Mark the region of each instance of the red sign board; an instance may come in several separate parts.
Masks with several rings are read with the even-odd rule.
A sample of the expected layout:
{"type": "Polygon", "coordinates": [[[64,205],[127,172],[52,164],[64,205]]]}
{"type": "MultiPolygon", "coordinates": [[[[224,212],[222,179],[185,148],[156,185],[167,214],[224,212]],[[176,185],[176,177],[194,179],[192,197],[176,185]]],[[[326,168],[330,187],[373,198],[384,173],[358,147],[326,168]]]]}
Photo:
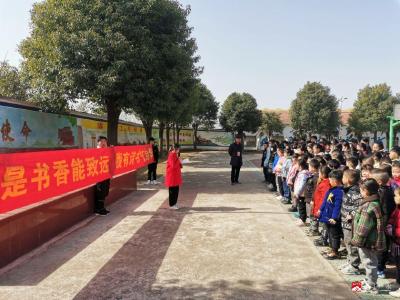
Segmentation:
{"type": "Polygon", "coordinates": [[[24,153],[0,154],[0,214],[19,208],[53,197],[61,195],[96,183],[112,177],[112,176],[128,172],[145,166],[153,161],[151,145],[141,145],[139,146],[126,146],[97,149],[64,150],[24,153]]]}

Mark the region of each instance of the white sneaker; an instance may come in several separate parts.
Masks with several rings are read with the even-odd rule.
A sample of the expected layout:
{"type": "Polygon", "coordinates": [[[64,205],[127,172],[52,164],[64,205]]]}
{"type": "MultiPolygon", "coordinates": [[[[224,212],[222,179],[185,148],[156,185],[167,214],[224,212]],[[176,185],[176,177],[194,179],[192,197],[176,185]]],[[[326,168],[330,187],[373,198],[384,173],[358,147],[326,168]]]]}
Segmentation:
{"type": "Polygon", "coordinates": [[[151,184],[151,181],[149,179],[146,184],[149,185],[151,184]]]}
{"type": "Polygon", "coordinates": [[[365,280],[362,286],[361,293],[366,293],[375,294],[375,295],[379,294],[379,290],[376,284],[374,285],[372,285],[368,284],[365,280]]]}
{"type": "Polygon", "coordinates": [[[277,197],[278,200],[283,200],[283,196],[280,195],[278,196],[277,197]]]}
{"type": "Polygon", "coordinates": [[[150,184],[153,185],[154,185],[154,181],[151,181],[150,184]]]}
{"type": "Polygon", "coordinates": [[[298,219],[296,222],[296,225],[300,227],[303,227],[307,225],[302,221],[303,220],[298,219]]]}
{"type": "Polygon", "coordinates": [[[389,292],[389,295],[396,298],[400,298],[400,288],[395,291],[393,291],[389,292]]]}
{"type": "Polygon", "coordinates": [[[155,185],[160,184],[158,183],[161,183],[156,180],[154,180],[153,183],[155,185]]]}
{"type": "Polygon", "coordinates": [[[174,210],[178,210],[179,209],[178,205],[173,205],[175,206],[170,207],[170,209],[174,210]]]}

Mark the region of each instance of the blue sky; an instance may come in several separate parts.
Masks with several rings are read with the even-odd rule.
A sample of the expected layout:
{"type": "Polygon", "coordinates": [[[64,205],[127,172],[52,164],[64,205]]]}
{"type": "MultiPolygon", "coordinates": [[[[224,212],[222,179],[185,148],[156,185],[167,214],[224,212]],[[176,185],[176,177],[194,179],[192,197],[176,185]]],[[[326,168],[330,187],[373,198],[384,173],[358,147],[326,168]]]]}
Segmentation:
{"type": "MultiPolygon", "coordinates": [[[[343,107],[350,107],[357,94],[358,90],[367,84],[388,83],[397,94],[400,90],[400,0],[221,0],[180,0],[185,5],[191,5],[190,25],[194,27],[193,36],[197,39],[201,64],[205,67],[202,79],[219,101],[224,101],[232,91],[248,92],[255,96],[260,107],[278,108],[287,108],[295,97],[298,90],[308,81],[319,81],[329,86],[337,97],[347,97],[343,107]]],[[[7,58],[13,65],[18,65],[20,58],[17,52],[17,45],[29,32],[29,13],[33,0],[20,0],[16,1],[0,0],[0,59],[7,58]]]]}

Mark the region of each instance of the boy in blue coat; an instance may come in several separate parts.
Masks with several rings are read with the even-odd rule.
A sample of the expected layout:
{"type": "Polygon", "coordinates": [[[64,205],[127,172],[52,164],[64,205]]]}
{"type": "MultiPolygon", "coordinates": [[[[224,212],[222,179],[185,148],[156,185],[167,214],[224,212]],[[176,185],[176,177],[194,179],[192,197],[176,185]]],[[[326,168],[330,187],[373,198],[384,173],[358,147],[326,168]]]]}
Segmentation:
{"type": "Polygon", "coordinates": [[[329,179],[331,187],[326,194],[323,202],[318,213],[320,222],[326,223],[329,238],[329,242],[331,250],[326,254],[325,258],[331,260],[339,258],[338,251],[340,247],[340,241],[342,236],[341,217],[341,207],[343,198],[343,194],[342,179],[343,175],[342,171],[338,170],[332,170],[329,175],[329,179]]]}

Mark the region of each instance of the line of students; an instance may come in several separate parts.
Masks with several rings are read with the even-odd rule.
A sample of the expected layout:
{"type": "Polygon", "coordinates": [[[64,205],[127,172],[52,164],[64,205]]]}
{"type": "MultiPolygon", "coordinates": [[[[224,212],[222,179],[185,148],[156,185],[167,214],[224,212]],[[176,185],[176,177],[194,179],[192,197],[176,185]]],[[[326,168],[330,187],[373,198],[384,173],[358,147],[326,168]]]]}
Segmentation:
{"type": "Polygon", "coordinates": [[[320,253],[328,260],[338,259],[346,254],[346,263],[340,268],[343,273],[349,275],[360,275],[363,264],[366,275],[362,283],[362,292],[378,293],[377,278],[385,278],[386,265],[392,256],[397,268],[397,279],[390,294],[400,298],[400,148],[394,148],[388,153],[384,153],[382,145],[375,143],[372,149],[365,143],[352,142],[350,147],[345,141],[333,143],[281,143],[273,142],[265,144],[261,164],[266,181],[269,185],[271,191],[276,191],[278,199],[291,206],[287,209],[298,217],[298,225],[306,228],[307,235],[319,237],[313,242],[317,246],[330,246],[320,253]],[[338,252],[342,244],[346,250],[338,252]]]}

